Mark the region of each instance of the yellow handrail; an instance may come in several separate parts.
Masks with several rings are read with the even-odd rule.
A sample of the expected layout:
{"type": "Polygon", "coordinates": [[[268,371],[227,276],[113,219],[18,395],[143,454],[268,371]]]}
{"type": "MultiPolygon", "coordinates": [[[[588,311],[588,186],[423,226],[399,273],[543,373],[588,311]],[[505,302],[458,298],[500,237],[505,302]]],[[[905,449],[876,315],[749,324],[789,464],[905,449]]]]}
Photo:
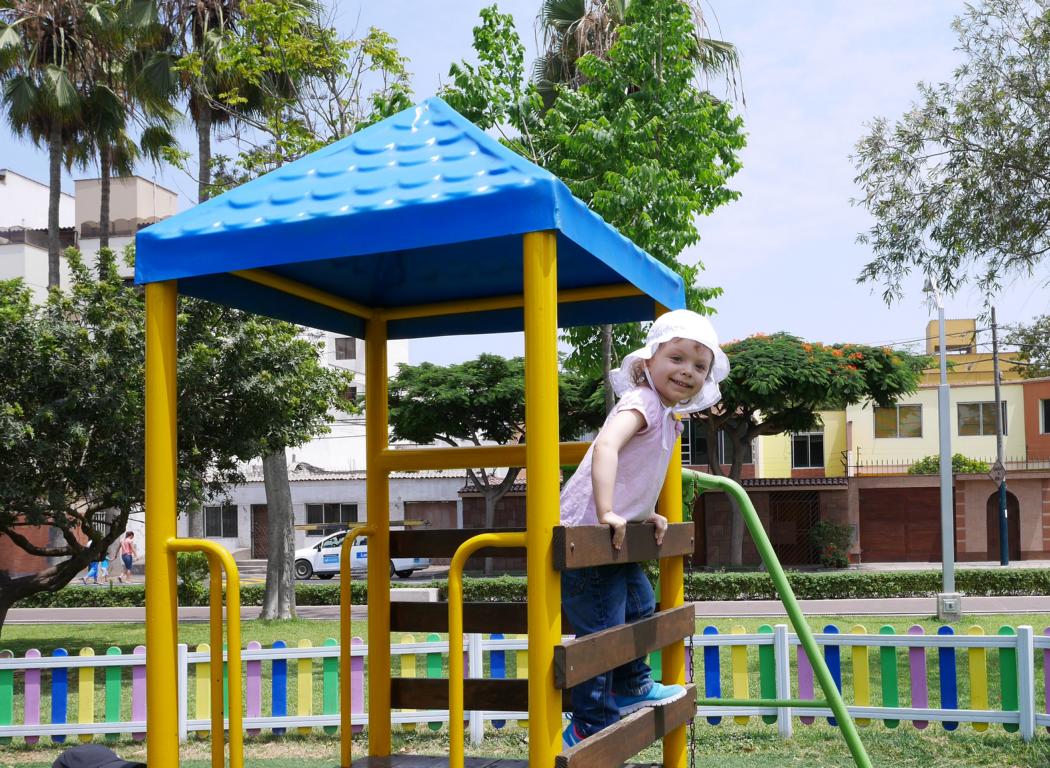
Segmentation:
{"type": "Polygon", "coordinates": [[[374,532],[370,526],[362,525],[350,529],[344,538],[340,550],[340,657],[339,672],[341,764],[342,768],[349,768],[351,761],[351,740],[352,735],[351,718],[351,621],[350,612],[352,599],[351,592],[351,549],[354,541],[360,535],[371,536],[374,532]]]}
{"type": "Polygon", "coordinates": [[[458,547],[451,561],[448,579],[449,645],[449,700],[450,768],[464,768],[464,735],[463,722],[464,700],[463,635],[463,619],[462,572],[467,559],[476,551],[485,547],[525,547],[527,534],[523,533],[485,533],[472,537],[458,547]]]}
{"type": "Polygon", "coordinates": [[[208,557],[210,584],[210,620],[211,662],[210,666],[212,710],[212,768],[225,768],[224,745],[222,607],[222,571],[226,573],[227,623],[227,646],[228,672],[230,768],[243,768],[243,735],[239,574],[233,556],[228,550],[212,541],[186,538],[169,538],[166,543],[167,550],[172,553],[201,551],[208,557]]]}

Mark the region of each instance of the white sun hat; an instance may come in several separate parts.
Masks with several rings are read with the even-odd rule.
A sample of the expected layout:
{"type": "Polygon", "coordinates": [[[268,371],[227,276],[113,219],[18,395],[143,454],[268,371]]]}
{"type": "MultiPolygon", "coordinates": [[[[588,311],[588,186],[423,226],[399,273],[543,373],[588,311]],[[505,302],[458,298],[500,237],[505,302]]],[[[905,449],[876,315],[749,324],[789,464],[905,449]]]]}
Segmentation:
{"type": "Polygon", "coordinates": [[[644,366],[644,361],[651,359],[657,348],[662,344],[676,338],[696,341],[711,350],[713,354],[713,363],[701,390],[691,398],[674,405],[674,412],[684,414],[702,410],[718,402],[722,398],[718,383],[728,376],[730,368],[728,358],[720,348],[716,332],[707,318],[689,310],[674,310],[659,317],[650,328],[644,346],[624,357],[620,367],[610,372],[610,378],[616,395],[621,396],[638,383],[637,373],[639,366],[644,366]]]}

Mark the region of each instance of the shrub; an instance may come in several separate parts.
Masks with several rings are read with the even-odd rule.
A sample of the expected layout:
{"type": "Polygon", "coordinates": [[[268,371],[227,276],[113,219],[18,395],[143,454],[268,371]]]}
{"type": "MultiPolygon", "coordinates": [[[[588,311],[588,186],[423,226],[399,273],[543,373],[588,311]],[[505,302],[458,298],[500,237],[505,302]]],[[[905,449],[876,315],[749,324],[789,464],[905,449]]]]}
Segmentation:
{"type": "MultiPolygon", "coordinates": [[[[952,474],[976,474],[987,473],[990,468],[987,462],[977,459],[973,459],[957,453],[952,456],[952,474]]],[[[939,474],[940,468],[940,460],[938,455],[931,455],[917,461],[909,467],[908,473],[915,475],[932,475],[939,474]]]]}
{"type": "Polygon", "coordinates": [[[827,568],[845,568],[849,566],[848,551],[853,534],[853,527],[847,524],[838,523],[828,520],[820,520],[811,528],[810,539],[817,551],[820,564],[827,568]]]}
{"type": "MultiPolygon", "coordinates": [[[[942,590],[940,570],[918,571],[850,571],[831,572],[787,571],[788,580],[797,599],[847,599],[913,597],[933,597],[942,590]]],[[[1019,569],[961,569],[956,572],[956,588],[966,596],[1017,596],[1050,594],[1050,569],[1023,568],[1019,569]]],[[[778,599],[772,582],[766,572],[686,572],[685,577],[685,600],[753,600],[778,599]]],[[[41,592],[20,601],[17,607],[139,607],[144,605],[145,591],[142,585],[105,588],[70,586],[56,592],[41,592]]],[[[525,577],[501,576],[493,578],[464,578],[464,599],[469,602],[527,602],[527,581],[525,577]]],[[[297,584],[297,605],[339,605],[339,584],[297,584]]],[[[264,584],[246,584],[241,587],[242,606],[261,605],[264,584]]],[[[361,580],[351,584],[352,604],[363,605],[367,600],[367,584],[361,580]]],[[[207,605],[208,593],[202,585],[192,601],[180,605],[207,605]]],[[[439,599],[447,601],[447,582],[436,582],[429,585],[439,588],[439,599]]]]}

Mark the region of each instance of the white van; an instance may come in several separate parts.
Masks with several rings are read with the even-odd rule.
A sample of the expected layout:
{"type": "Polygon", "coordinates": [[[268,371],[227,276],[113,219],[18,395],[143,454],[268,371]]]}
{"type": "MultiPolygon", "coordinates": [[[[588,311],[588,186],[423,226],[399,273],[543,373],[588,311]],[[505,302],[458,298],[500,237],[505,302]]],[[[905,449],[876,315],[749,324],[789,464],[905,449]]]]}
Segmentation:
{"type": "MultiPolygon", "coordinates": [[[[308,579],[315,575],[322,579],[330,579],[339,572],[342,544],[347,532],[343,531],[327,536],[315,545],[295,550],[295,574],[297,579],[308,579]]],[[[416,571],[429,567],[430,563],[429,558],[391,558],[390,575],[406,578],[416,571]]],[[[361,535],[351,546],[351,571],[355,574],[365,573],[367,566],[367,538],[361,535]]]]}

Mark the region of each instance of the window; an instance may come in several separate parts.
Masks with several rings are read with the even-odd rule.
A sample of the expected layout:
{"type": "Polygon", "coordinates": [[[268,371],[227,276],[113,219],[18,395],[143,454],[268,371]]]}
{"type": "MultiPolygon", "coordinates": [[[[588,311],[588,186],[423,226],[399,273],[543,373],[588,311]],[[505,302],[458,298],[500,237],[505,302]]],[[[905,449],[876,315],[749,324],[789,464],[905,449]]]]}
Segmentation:
{"type": "Polygon", "coordinates": [[[312,526],[321,526],[317,528],[312,528],[308,531],[308,535],[317,536],[325,536],[343,530],[350,524],[358,522],[357,511],[357,505],[346,503],[325,503],[321,504],[306,504],[306,513],[307,523],[312,526]]]}
{"type": "Polygon", "coordinates": [[[352,337],[336,337],[335,342],[336,360],[356,360],[356,338],[352,337]]]}
{"type": "Polygon", "coordinates": [[[211,538],[238,538],[238,521],[237,506],[233,504],[225,504],[221,506],[208,506],[204,507],[205,523],[205,536],[211,538]]]}
{"type": "Polygon", "coordinates": [[[874,407],[875,438],[907,438],[922,437],[921,405],[900,405],[888,408],[874,407]]]}
{"type": "MultiPolygon", "coordinates": [[[[686,419],[683,423],[682,444],[682,463],[701,467],[709,464],[709,453],[705,423],[686,419]]],[[[721,464],[731,464],[733,460],[733,449],[731,440],[727,439],[724,432],[720,431],[718,435],[718,456],[721,464]]],[[[753,449],[750,442],[744,448],[743,464],[753,464],[753,449]]]]}
{"type": "Polygon", "coordinates": [[[1046,400],[1042,400],[1041,405],[1042,423],[1041,432],[1044,434],[1050,434],[1050,399],[1046,400]]]}
{"type": "Polygon", "coordinates": [[[800,433],[792,435],[792,468],[824,468],[824,437],[823,432],[811,432],[809,433],[800,433]]]}
{"type": "Polygon", "coordinates": [[[342,396],[342,399],[351,404],[356,404],[358,399],[358,388],[355,386],[350,386],[345,389],[342,396]]]}
{"type": "MultiPolygon", "coordinates": [[[[958,435],[965,436],[996,435],[995,418],[995,404],[993,400],[988,402],[959,403],[957,407],[958,417],[958,435]]],[[[1007,434],[1006,413],[1006,401],[1001,401],[1001,408],[1003,435],[1007,434]]]]}

